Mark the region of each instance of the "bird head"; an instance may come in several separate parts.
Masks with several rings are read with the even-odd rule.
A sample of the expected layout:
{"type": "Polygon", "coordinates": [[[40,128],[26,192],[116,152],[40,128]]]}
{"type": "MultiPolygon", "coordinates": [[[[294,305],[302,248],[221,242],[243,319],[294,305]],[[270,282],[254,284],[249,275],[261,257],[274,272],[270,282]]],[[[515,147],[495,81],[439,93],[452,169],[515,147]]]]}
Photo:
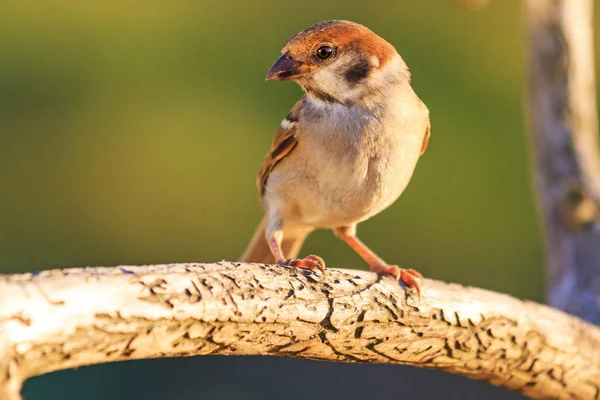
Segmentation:
{"type": "Polygon", "coordinates": [[[282,50],[282,54],[268,72],[266,80],[294,80],[305,90],[310,98],[323,101],[341,103],[352,103],[359,99],[381,91],[385,87],[396,82],[410,82],[410,76],[406,65],[392,45],[364,26],[350,21],[334,20],[316,24],[298,33],[288,41],[282,50]]]}

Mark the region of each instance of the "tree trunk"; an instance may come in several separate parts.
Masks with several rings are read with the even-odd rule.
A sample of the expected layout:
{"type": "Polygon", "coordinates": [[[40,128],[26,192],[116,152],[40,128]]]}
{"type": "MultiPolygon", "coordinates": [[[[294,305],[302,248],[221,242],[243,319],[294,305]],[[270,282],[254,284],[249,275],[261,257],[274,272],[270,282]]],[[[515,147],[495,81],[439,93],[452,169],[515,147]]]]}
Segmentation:
{"type": "Polygon", "coordinates": [[[529,100],[535,177],[546,239],[548,273],[547,296],[549,304],[579,316],[595,324],[600,323],[600,227],[598,223],[598,202],[600,198],[600,160],[598,140],[592,35],[593,0],[527,0],[527,12],[529,32],[530,80],[529,100]]]}

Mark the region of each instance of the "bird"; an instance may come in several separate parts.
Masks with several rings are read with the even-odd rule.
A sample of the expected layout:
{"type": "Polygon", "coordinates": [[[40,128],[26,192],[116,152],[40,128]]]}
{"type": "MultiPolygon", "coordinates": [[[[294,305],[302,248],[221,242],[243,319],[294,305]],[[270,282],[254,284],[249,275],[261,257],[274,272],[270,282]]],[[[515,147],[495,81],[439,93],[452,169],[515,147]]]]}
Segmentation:
{"type": "Polygon", "coordinates": [[[317,255],[296,258],[307,235],[317,229],[331,229],[337,237],[348,244],[369,266],[371,271],[401,280],[421,297],[423,277],[417,271],[388,264],[357,237],[357,225],[387,208],[402,194],[411,179],[418,160],[428,147],[430,132],[429,110],[412,89],[410,71],[394,46],[363,25],[345,20],[333,20],[318,23],[296,34],[287,42],[266,76],[267,81],[295,81],[305,93],[282,121],[272,144],[259,169],[257,183],[260,198],[265,214],[240,261],[298,267],[325,273],[325,261],[317,255]]]}

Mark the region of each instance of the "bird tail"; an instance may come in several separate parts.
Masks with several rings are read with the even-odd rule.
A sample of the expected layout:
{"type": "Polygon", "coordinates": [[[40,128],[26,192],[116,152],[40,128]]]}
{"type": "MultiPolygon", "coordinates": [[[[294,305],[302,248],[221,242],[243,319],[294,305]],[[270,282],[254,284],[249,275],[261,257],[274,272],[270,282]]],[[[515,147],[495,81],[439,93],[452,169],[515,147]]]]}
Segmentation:
{"type": "MultiPolygon", "coordinates": [[[[268,216],[265,215],[256,230],[248,246],[240,258],[239,262],[246,262],[274,264],[275,260],[266,239],[266,231],[268,216]]],[[[284,231],[284,238],[282,244],[282,249],[284,257],[289,258],[296,258],[306,238],[313,229],[289,229],[284,231]]]]}

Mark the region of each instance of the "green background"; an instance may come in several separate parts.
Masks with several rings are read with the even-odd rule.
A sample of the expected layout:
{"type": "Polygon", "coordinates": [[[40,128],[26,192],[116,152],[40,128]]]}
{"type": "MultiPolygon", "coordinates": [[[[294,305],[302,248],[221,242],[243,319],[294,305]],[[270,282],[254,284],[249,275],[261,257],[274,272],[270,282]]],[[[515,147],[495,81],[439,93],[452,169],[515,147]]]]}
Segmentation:
{"type": "MultiPolygon", "coordinates": [[[[237,259],[261,217],[254,177],[280,122],[302,92],[294,83],[264,83],[264,76],[286,40],[296,32],[316,22],[329,19],[349,19],[363,23],[395,45],[413,72],[413,87],[431,111],[432,139],[407,190],[393,206],[359,227],[359,236],[386,260],[419,270],[427,277],[478,286],[537,301],[543,301],[543,245],[531,186],[526,128],[526,34],[521,0],[493,0],[480,12],[457,7],[446,0],[228,1],[50,1],[2,0],[0,8],[0,273],[64,267],[237,259]]],[[[200,357],[187,359],[130,362],[56,373],[27,382],[25,399],[133,399],[251,399],[328,397],[429,398],[445,391],[446,398],[519,398],[514,394],[443,373],[401,367],[344,365],[283,359],[200,357]]],[[[330,267],[367,268],[362,261],[328,231],[318,231],[309,238],[303,251],[322,255],[330,267]]]]}

